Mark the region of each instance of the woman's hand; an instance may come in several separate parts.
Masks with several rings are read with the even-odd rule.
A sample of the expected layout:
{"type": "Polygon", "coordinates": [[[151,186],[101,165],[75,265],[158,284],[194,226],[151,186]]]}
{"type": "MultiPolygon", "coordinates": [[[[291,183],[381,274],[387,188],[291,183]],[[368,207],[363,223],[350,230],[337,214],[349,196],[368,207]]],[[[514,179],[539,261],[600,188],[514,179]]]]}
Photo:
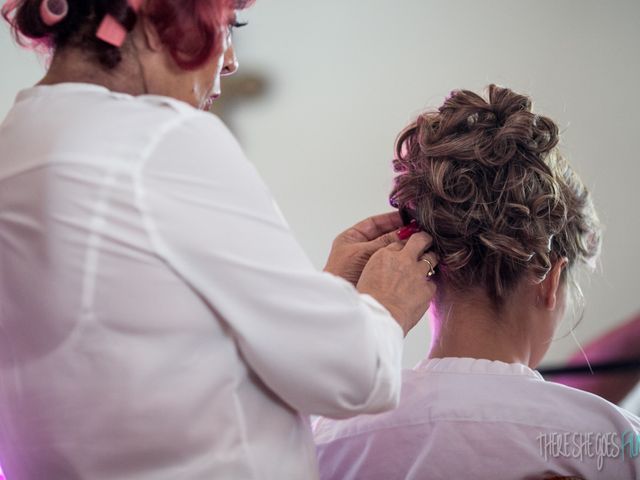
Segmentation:
{"type": "Polygon", "coordinates": [[[422,231],[414,234],[405,242],[395,242],[373,254],[365,267],[357,284],[358,291],[372,296],[388,309],[392,315],[404,330],[405,335],[415,326],[425,313],[431,300],[435,294],[436,286],[429,278],[433,273],[438,261],[437,256],[433,252],[425,253],[432,245],[432,237],[422,231]]]}
{"type": "Polygon", "coordinates": [[[365,266],[373,254],[382,248],[399,241],[397,230],[403,226],[402,220],[398,212],[393,212],[367,218],[340,234],[334,241],[324,271],[337,275],[356,285],[365,266]]]}

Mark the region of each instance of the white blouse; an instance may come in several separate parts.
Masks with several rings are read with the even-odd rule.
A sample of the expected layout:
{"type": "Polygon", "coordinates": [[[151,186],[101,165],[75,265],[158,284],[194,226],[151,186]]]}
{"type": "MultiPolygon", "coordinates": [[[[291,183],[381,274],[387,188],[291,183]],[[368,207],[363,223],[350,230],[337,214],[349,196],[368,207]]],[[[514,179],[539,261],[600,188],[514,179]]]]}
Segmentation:
{"type": "Polygon", "coordinates": [[[271,195],[228,131],[216,117],[169,98],[154,96],[132,97],[85,83],[35,87],[22,92],[0,128],[0,461],[9,480],[313,479],[318,475],[308,413],[343,418],[361,412],[380,412],[396,405],[399,397],[402,331],[388,312],[371,297],[360,295],[347,281],[315,270],[276,208],[271,195]]]}
{"type": "Polygon", "coordinates": [[[637,415],[640,415],[640,382],[627,396],[621,403],[621,406],[634,413],[637,415]]]}
{"type": "Polygon", "coordinates": [[[634,480],[640,478],[640,420],[630,413],[595,395],[544,380],[539,373],[524,365],[469,358],[424,359],[415,369],[404,372],[400,406],[396,410],[378,415],[367,415],[340,421],[320,419],[315,426],[321,480],[393,480],[402,479],[425,480],[542,480],[545,475],[575,475],[588,480],[634,480]]]}

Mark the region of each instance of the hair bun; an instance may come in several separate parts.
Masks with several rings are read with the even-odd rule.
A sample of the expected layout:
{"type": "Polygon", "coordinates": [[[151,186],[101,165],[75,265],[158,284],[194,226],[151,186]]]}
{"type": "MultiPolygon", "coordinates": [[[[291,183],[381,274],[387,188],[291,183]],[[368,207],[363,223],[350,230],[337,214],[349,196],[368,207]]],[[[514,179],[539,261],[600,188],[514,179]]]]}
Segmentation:
{"type": "Polygon", "coordinates": [[[571,266],[577,261],[585,263],[597,256],[600,240],[598,221],[584,185],[556,149],[559,139],[557,125],[550,119],[533,113],[530,98],[507,89],[491,84],[487,100],[468,90],[455,90],[438,110],[424,113],[398,136],[394,169],[397,173],[391,199],[393,204],[410,211],[421,227],[434,237],[434,250],[440,255],[444,282],[459,288],[483,286],[497,304],[526,273],[539,281],[545,278],[555,257],[567,257],[571,266]]]}
{"type": "Polygon", "coordinates": [[[489,103],[496,116],[498,124],[494,137],[494,155],[509,159],[513,158],[518,151],[542,155],[551,151],[558,143],[558,129],[555,123],[546,117],[542,117],[531,112],[531,102],[529,98],[507,89],[491,85],[489,89],[489,103]]]}
{"type": "Polygon", "coordinates": [[[501,158],[504,162],[522,159],[526,161],[548,153],[558,144],[558,129],[555,123],[549,119],[532,113],[532,104],[529,98],[505,88],[492,85],[489,88],[489,104],[496,117],[496,128],[493,134],[493,157],[501,158]]]}
{"type": "Polygon", "coordinates": [[[538,116],[531,111],[531,100],[525,96],[495,85],[489,85],[489,101],[469,90],[456,90],[451,93],[440,108],[437,122],[432,121],[433,113],[426,114],[416,121],[422,133],[420,143],[425,154],[439,156],[444,152],[458,159],[479,162],[487,167],[501,167],[511,161],[527,161],[551,151],[558,143],[558,129],[554,122],[547,118],[538,116]]]}

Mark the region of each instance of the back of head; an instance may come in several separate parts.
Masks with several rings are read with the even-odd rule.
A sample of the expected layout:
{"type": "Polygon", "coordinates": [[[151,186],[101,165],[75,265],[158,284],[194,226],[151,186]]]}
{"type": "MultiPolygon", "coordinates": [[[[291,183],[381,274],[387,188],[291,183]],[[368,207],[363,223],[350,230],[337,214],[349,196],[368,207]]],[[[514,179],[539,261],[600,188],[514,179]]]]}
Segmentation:
{"type": "Polygon", "coordinates": [[[10,0],[2,8],[2,14],[11,26],[18,43],[24,46],[31,46],[39,50],[58,50],[70,47],[78,48],[94,55],[101,65],[109,70],[115,68],[122,60],[121,48],[99,39],[96,34],[105,17],[110,16],[128,32],[133,30],[140,15],[146,15],[156,27],[160,38],[178,66],[186,70],[197,69],[222,49],[222,33],[228,12],[248,7],[254,0],[119,0],[10,0]],[[42,15],[43,2],[51,2],[52,6],[65,12],[63,18],[51,24],[42,15]]]}
{"type": "Polygon", "coordinates": [[[434,240],[434,250],[440,256],[439,290],[465,291],[482,287],[495,306],[500,307],[506,297],[526,277],[537,283],[545,278],[554,260],[567,257],[569,271],[579,264],[594,265],[600,246],[600,227],[589,193],[573,169],[558,151],[558,127],[551,119],[531,113],[531,99],[505,88],[489,85],[487,100],[469,90],[454,91],[437,111],[424,113],[400,134],[396,146],[395,170],[397,175],[391,197],[391,204],[406,211],[434,240]]]}

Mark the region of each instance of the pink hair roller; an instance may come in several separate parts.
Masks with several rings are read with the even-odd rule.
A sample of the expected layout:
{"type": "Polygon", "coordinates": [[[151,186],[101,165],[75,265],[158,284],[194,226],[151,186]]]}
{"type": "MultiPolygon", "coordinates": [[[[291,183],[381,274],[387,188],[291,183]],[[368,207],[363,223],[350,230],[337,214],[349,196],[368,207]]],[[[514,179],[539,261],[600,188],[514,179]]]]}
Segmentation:
{"type": "Polygon", "coordinates": [[[42,0],[40,7],[40,13],[42,21],[48,26],[52,26],[63,20],[67,15],[69,8],[66,0],[42,0]]]}
{"type": "Polygon", "coordinates": [[[140,9],[144,0],[128,0],[128,5],[136,12],[138,12],[140,9]]]}
{"type": "MultiPolygon", "coordinates": [[[[100,24],[96,33],[96,37],[105,42],[119,48],[123,45],[127,35],[127,32],[123,25],[119,22],[111,15],[107,14],[100,24]]],[[[128,5],[136,12],[138,12],[144,0],[128,0],[128,5]]]]}

